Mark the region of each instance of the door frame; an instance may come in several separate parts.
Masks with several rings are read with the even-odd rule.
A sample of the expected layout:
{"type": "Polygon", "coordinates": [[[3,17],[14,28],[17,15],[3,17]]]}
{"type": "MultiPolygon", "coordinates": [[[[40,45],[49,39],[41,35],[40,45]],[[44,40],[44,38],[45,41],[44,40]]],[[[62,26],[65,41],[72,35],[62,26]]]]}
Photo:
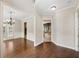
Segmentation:
{"type": "MultiPolygon", "coordinates": [[[[50,34],[50,39],[48,41],[44,41],[46,40],[45,37],[44,28],[45,30],[45,28],[43,23],[43,41],[46,42],[51,42],[51,36],[50,34]]],[[[45,24],[46,24],[50,23],[51,24],[51,21],[50,19],[50,22],[46,23],[45,24]]],[[[51,29],[51,28],[50,27],[50,29],[51,29]]],[[[50,26],[51,26],[51,25],[50,25],[50,26]]]]}
{"type": "Polygon", "coordinates": [[[27,39],[27,22],[24,22],[23,26],[24,24],[24,39],[25,45],[26,47],[27,39]],[[25,34],[25,32],[26,32],[26,33],[25,34]]]}
{"type": "Polygon", "coordinates": [[[78,46],[78,37],[79,33],[78,32],[78,23],[79,25],[78,20],[79,22],[78,16],[78,12],[79,8],[77,6],[75,13],[75,50],[78,51],[79,51],[78,46]]]}
{"type": "MultiPolygon", "coordinates": [[[[27,35],[27,22],[24,22],[24,36],[27,35]],[[25,26],[26,26],[26,27],[25,28],[25,26]],[[26,32],[26,33],[25,34],[25,32],[26,32]]],[[[27,38],[27,37],[26,36],[26,38],[27,38]]]]}

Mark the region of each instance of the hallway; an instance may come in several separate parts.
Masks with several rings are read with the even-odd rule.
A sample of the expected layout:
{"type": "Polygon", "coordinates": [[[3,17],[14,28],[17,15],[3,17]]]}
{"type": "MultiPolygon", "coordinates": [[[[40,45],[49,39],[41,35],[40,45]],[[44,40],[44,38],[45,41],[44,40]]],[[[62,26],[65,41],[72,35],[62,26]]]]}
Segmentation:
{"type": "Polygon", "coordinates": [[[33,42],[28,41],[26,47],[25,44],[22,42],[24,42],[23,39],[19,38],[21,39],[12,40],[10,41],[6,41],[4,42],[6,46],[4,47],[8,47],[4,50],[7,51],[5,53],[5,57],[14,58],[35,58],[33,57],[40,58],[47,58],[45,57],[50,58],[54,57],[55,59],[55,57],[57,58],[60,57],[58,58],[62,57],[61,58],[67,57],[66,58],[70,57],[68,58],[75,57],[79,57],[79,52],[77,52],[73,50],[66,48],[58,46],[50,42],[44,43],[34,48],[33,43],[33,42]]]}
{"type": "Polygon", "coordinates": [[[79,49],[78,30],[79,24],[78,26],[79,19],[79,15],[78,17],[79,11],[79,0],[0,0],[0,57],[14,58],[46,58],[61,58],[59,57],[64,58],[79,57],[79,49]],[[28,40],[24,40],[24,38],[26,39],[28,40]],[[25,25],[23,24],[26,23],[25,25]]]}

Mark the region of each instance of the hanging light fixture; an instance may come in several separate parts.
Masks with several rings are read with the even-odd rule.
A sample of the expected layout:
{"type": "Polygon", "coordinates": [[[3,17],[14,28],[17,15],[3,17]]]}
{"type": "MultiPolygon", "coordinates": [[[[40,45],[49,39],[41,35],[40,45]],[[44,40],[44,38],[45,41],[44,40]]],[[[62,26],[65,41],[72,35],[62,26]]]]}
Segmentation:
{"type": "Polygon", "coordinates": [[[15,24],[15,20],[13,18],[13,13],[14,12],[10,11],[10,17],[8,19],[4,20],[4,25],[8,24],[11,25],[15,24]]]}
{"type": "Polygon", "coordinates": [[[15,22],[12,16],[13,16],[13,12],[11,10],[10,12],[10,16],[8,24],[12,25],[16,23],[15,22]]]}

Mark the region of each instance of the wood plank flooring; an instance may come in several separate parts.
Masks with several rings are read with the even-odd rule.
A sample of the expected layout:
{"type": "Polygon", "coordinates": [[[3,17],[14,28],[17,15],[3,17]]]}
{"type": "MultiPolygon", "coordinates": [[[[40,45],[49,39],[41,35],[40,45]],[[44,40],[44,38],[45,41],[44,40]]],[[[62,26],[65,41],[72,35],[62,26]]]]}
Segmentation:
{"type": "Polygon", "coordinates": [[[27,41],[27,42],[26,46],[24,43],[24,39],[17,39],[15,40],[11,40],[3,42],[5,43],[5,53],[4,57],[7,58],[78,58],[79,56],[79,52],[74,51],[74,50],[62,47],[56,45],[50,42],[44,43],[43,43],[40,45],[36,47],[33,46],[33,42],[27,41]]]}

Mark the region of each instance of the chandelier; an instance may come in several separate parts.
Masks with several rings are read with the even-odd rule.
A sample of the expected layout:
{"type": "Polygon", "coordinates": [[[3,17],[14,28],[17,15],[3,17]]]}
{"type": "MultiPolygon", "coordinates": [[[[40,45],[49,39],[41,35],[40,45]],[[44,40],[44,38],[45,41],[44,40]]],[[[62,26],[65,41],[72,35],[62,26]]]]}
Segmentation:
{"type": "Polygon", "coordinates": [[[4,25],[8,25],[6,24],[11,25],[15,24],[15,21],[12,14],[14,13],[11,11],[10,10],[10,14],[9,18],[8,18],[3,21],[4,25]]]}

